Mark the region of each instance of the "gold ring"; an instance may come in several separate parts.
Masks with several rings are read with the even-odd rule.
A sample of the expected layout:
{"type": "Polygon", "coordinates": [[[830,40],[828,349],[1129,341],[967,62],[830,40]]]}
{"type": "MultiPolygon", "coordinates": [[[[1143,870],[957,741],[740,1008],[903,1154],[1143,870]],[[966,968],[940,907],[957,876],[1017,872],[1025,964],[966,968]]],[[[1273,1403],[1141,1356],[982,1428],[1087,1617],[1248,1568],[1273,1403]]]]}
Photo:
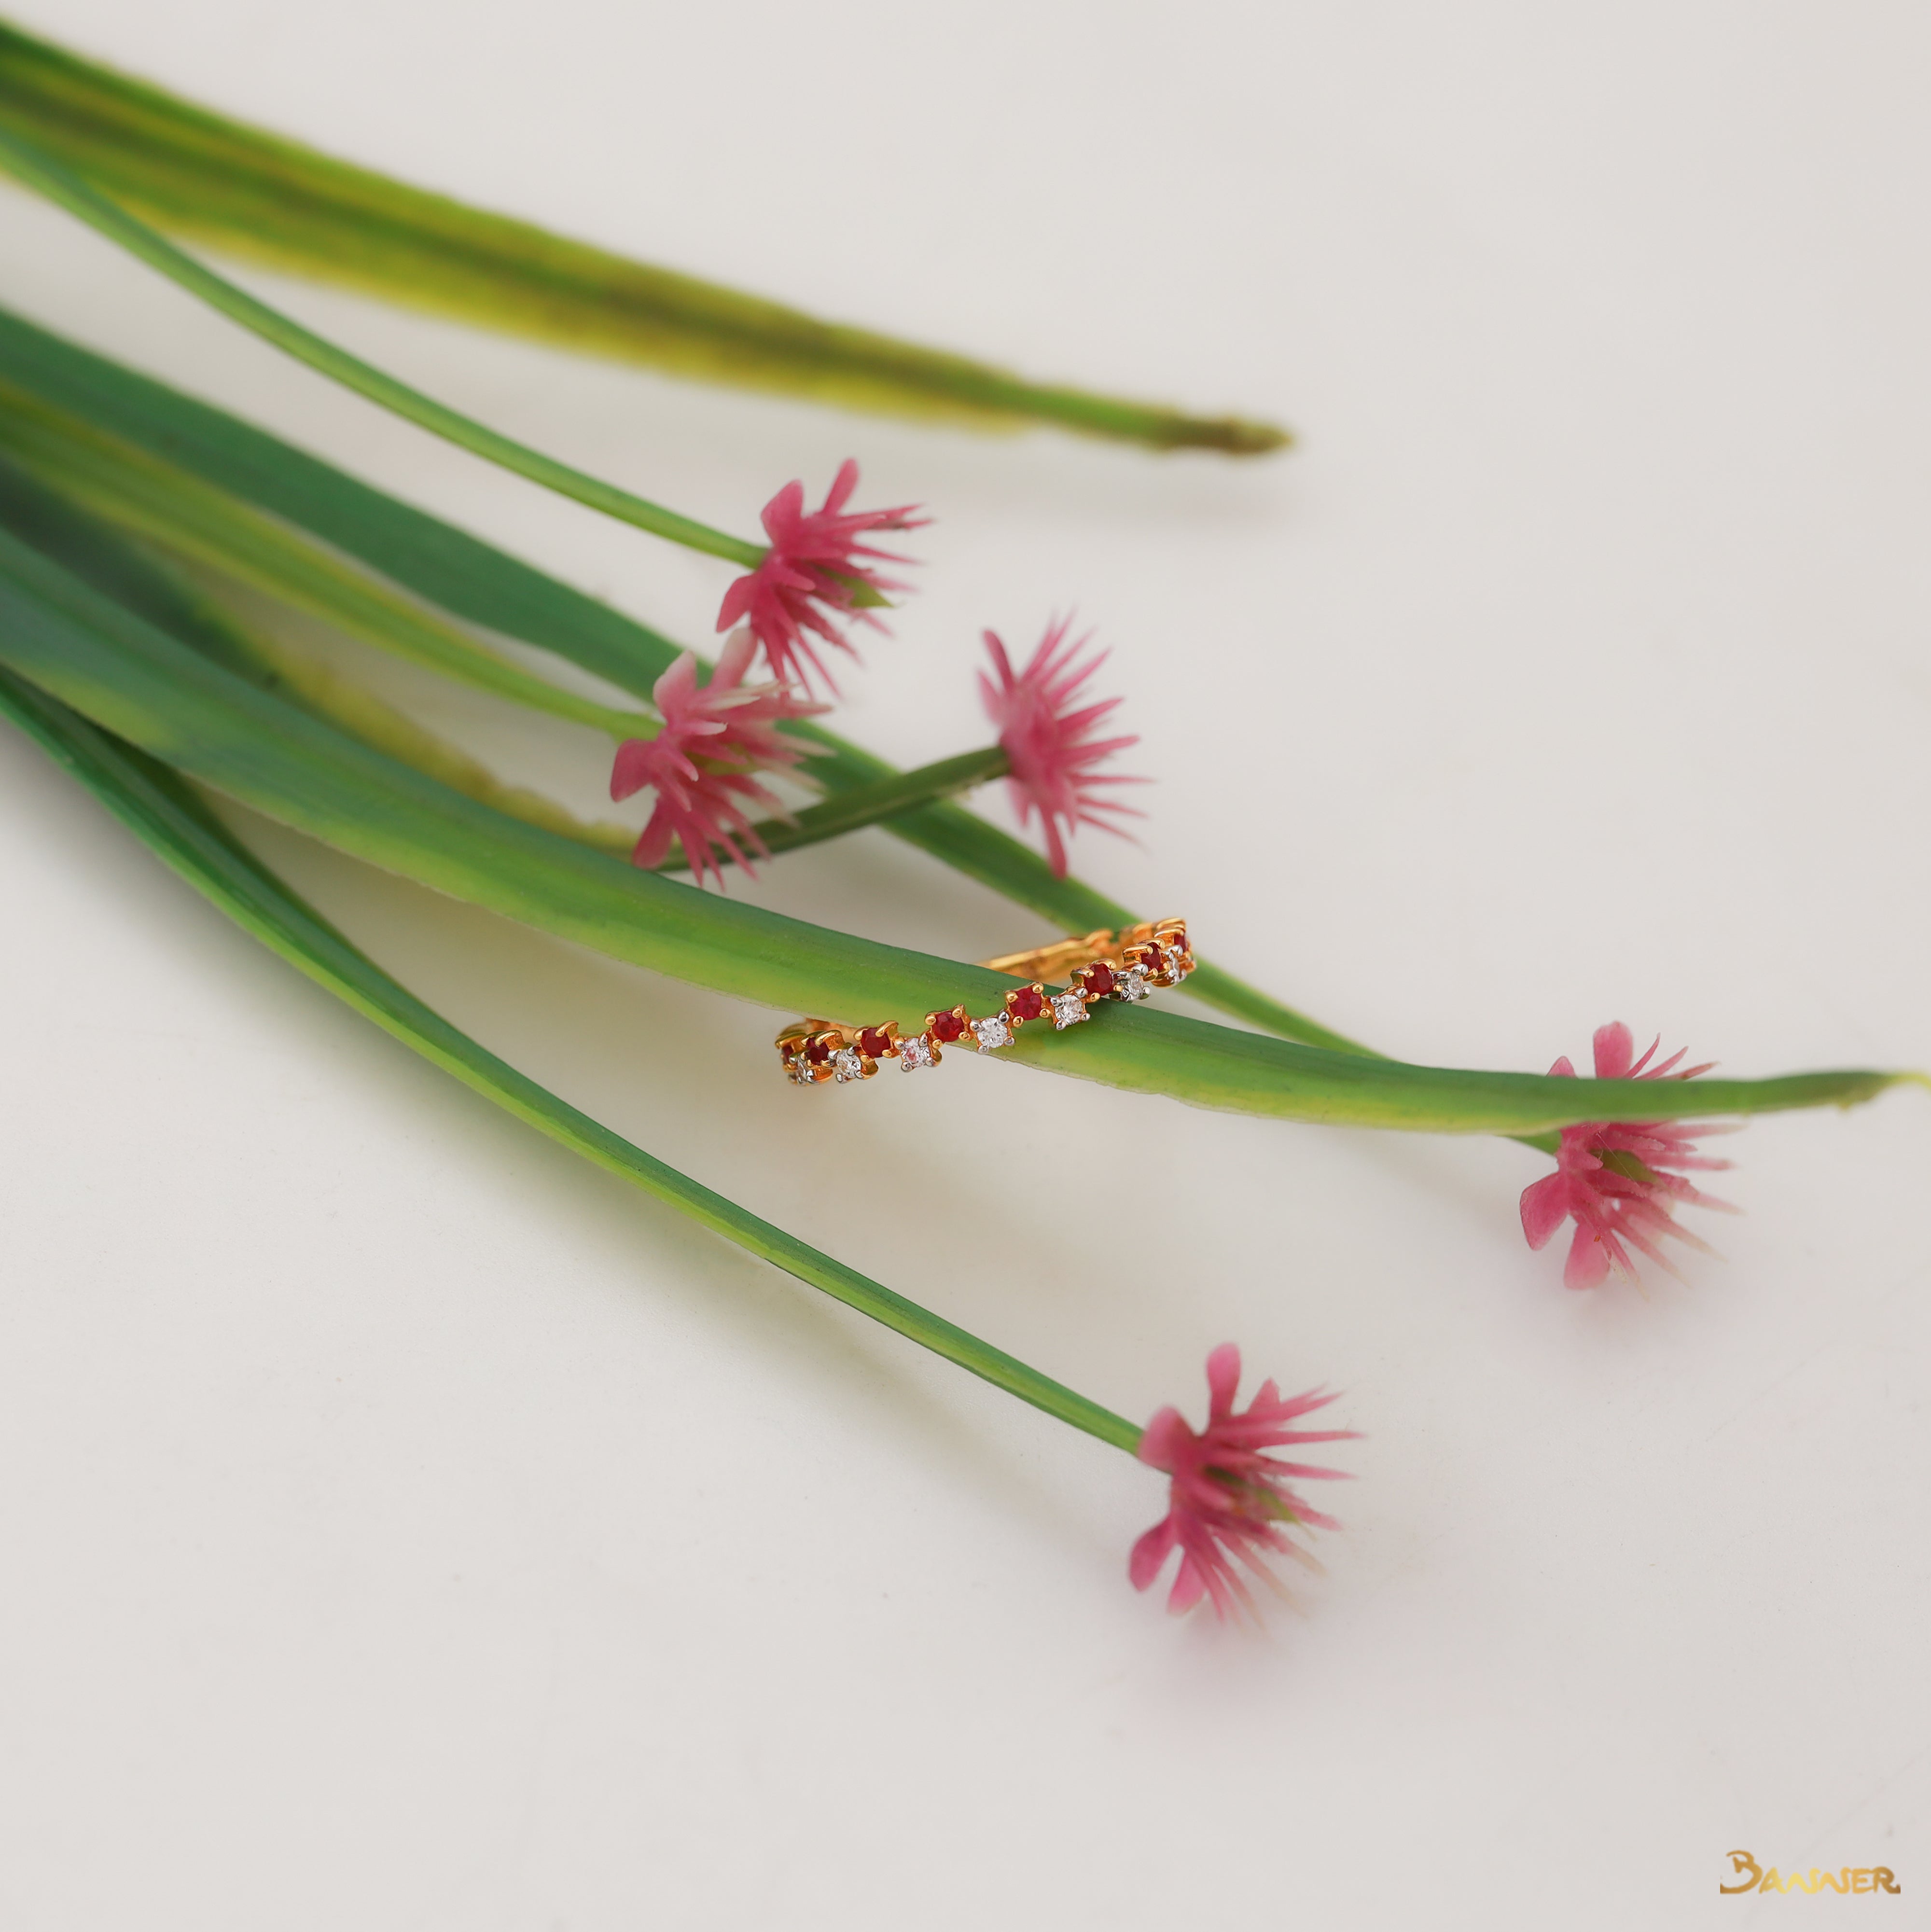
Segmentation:
{"type": "Polygon", "coordinates": [[[893,1021],[862,1028],[812,1017],[792,1022],[779,1032],[775,1042],[784,1074],[796,1084],[844,1084],[872,1077],[884,1062],[895,1059],[903,1072],[940,1065],[945,1046],[964,1043],[985,1053],[1009,1046],[1018,1028],[1030,1022],[1049,1018],[1056,1031],[1085,1021],[1088,1007],[1103,999],[1137,1003],[1155,989],[1178,986],[1195,966],[1183,919],[1168,918],[1112,931],[1104,929],[1033,950],[978,962],[987,968],[1030,982],[1006,992],[1000,1011],[974,1018],[964,1006],[928,1014],[922,1031],[907,1036],[893,1021]],[[1067,983],[1057,991],[1045,982],[1063,977],[1067,983]]]}

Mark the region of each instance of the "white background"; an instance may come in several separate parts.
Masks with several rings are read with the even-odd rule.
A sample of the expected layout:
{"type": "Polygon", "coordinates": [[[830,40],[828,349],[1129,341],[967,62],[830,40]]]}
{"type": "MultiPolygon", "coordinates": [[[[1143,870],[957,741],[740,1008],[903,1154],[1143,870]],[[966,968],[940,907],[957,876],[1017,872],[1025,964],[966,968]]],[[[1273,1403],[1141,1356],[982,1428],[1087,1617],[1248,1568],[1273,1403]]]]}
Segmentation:
{"type": "MultiPolygon", "coordinates": [[[[1582,1297],[1523,1247],[1516,1198],[1546,1163],[1508,1144],[1395,1138],[1213,1116],[967,1061],[940,1077],[801,1096],[768,1058],[774,1016],[578,953],[255,825],[264,849],[410,984],[543,1079],[644,1144],[882,1279],[1136,1417],[1178,1400],[1197,1417],[1213,1344],[1237,1339],[1252,1374],[1346,1390],[1346,1531],[1263,1636],[1172,1621],[1123,1574],[1162,1484],[1129,1460],[931,1360],[537,1139],[304,983],[166,874],[37,752],[1,742],[0,1920],[12,1928],[1725,1927],[1841,1907],[1718,1898],[1732,1846],[1768,1865],[1889,1864],[1886,1924],[1931,1924],[1924,1232],[1931,1106],[1913,1091],[1848,1115],[1784,1116],[1751,1127],[1720,1190],[1747,1211],[1699,1221],[1723,1262],[1582,1297]]],[[[850,683],[853,736],[907,764],[984,742],[970,676],[984,624],[1024,645],[1073,603],[1114,649],[1106,683],[1156,778],[1143,848],[1087,836],[1075,863],[1147,913],[1186,912],[1204,950],[1337,1026],[1447,1064],[1540,1069],[1615,1016],[1738,1073],[1931,1061],[1924,827],[1931,815],[1931,22],[1906,6],[733,6],[12,0],[24,22],[232,111],[424,183],[810,307],[1042,374],[1291,422],[1284,458],[1156,458],[1049,434],[985,440],[677,386],[263,279],[256,284],[439,396],[591,470],[748,532],[758,504],[852,452],[871,502],[917,499],[925,566],[897,626],[850,683]]],[[[295,368],[11,192],[0,196],[4,300],[270,424],[700,640],[728,572],[589,516],[430,442],[295,368]]],[[[1039,924],[877,834],[774,867],[766,902],[969,958],[1042,936],[1039,924]]],[[[407,688],[507,767],[532,760],[595,802],[603,752],[558,727],[529,749],[482,700],[407,688]]]]}

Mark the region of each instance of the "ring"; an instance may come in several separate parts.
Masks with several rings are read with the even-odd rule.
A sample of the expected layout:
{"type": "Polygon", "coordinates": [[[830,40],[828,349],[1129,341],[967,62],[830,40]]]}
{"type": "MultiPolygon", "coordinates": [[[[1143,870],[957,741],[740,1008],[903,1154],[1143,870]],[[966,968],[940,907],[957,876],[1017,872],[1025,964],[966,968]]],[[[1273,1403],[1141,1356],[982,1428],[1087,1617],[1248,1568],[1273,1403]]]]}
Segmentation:
{"type": "Polygon", "coordinates": [[[1195,967],[1183,919],[1170,918],[1059,941],[1041,948],[977,962],[985,968],[1030,982],[1007,992],[1000,1012],[974,1018],[963,1006],[928,1014],[922,1032],[905,1035],[894,1021],[862,1028],[814,1018],[793,1022],[779,1033],[775,1041],[784,1072],[796,1084],[844,1084],[871,1078],[883,1063],[895,1059],[903,1072],[940,1065],[944,1046],[964,1042],[985,1054],[1009,1046],[1020,1026],[1049,1018],[1056,1032],[1087,1020],[1088,1007],[1103,999],[1132,1004],[1182,983],[1195,967]],[[1067,983],[1057,991],[1045,982],[1063,977],[1067,983]]]}

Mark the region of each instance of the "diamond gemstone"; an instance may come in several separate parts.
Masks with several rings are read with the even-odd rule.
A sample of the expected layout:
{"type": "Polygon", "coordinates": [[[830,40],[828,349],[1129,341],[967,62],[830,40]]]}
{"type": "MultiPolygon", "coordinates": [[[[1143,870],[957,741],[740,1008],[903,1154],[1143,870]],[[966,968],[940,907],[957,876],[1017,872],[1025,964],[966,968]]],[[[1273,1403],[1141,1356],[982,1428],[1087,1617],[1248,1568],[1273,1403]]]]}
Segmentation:
{"type": "Polygon", "coordinates": [[[1128,969],[1117,976],[1113,998],[1129,1002],[1144,1000],[1149,997],[1151,990],[1146,973],[1136,968],[1128,969]]]}
{"type": "Polygon", "coordinates": [[[862,1079],[865,1076],[864,1061],[855,1049],[847,1047],[840,1049],[833,1054],[831,1062],[834,1078],[837,1082],[842,1083],[862,1079]]]}
{"type": "Polygon", "coordinates": [[[976,1020],[972,1022],[972,1029],[981,1052],[988,1052],[1006,1047],[1012,1039],[1012,1028],[1007,1018],[1002,1015],[976,1020]]]}
{"type": "Polygon", "coordinates": [[[928,1041],[922,1035],[902,1039],[899,1042],[898,1054],[901,1070],[911,1071],[934,1065],[933,1048],[928,1041]]]}
{"type": "Polygon", "coordinates": [[[1087,1017],[1086,1005],[1078,990],[1069,990],[1052,996],[1051,1001],[1055,1030],[1063,1030],[1072,1024],[1085,1021],[1087,1017]]]}

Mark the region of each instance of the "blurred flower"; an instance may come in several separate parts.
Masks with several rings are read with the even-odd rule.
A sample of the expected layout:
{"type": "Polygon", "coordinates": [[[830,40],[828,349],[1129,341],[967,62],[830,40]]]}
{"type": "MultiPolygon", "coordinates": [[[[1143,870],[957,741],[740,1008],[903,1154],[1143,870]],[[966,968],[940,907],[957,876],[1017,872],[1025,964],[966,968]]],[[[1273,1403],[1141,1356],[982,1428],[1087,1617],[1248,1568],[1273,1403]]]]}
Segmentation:
{"type": "MultiPolygon", "coordinates": [[[[1566,1286],[1580,1289],[1599,1286],[1612,1270],[1633,1282],[1637,1276],[1628,1250],[1632,1246],[1680,1280],[1677,1270],[1656,1242],[1671,1236],[1707,1253],[1708,1245],[1675,1223],[1672,1210],[1679,1202],[1735,1212],[1731,1204],[1704,1195],[1682,1176],[1684,1172],[1721,1170],[1732,1163],[1697,1155],[1696,1138],[1732,1130],[1724,1126],[1666,1120],[1637,1123],[1582,1123],[1562,1129],[1556,1172],[1526,1188],[1519,1202],[1523,1230],[1532,1250],[1542,1249],[1566,1220],[1577,1224],[1564,1272],[1566,1286]]],[[[1684,1052],[1650,1066],[1660,1039],[1636,1060],[1630,1030],[1618,1022],[1600,1028],[1593,1036],[1594,1072],[1599,1079],[1689,1079],[1708,1070],[1713,1062],[1675,1072],[1684,1052]]],[[[1554,1076],[1575,1077],[1575,1069],[1565,1056],[1550,1068],[1554,1076]]]]}
{"type": "Polygon", "coordinates": [[[1075,707],[1081,688],[1106,659],[1104,650],[1081,662],[1087,638],[1069,641],[1069,619],[1052,622],[1025,669],[1015,674],[1002,640],[989,630],[983,636],[998,682],[981,671],[979,680],[984,702],[1009,762],[1011,790],[1022,826],[1036,809],[1040,816],[1053,872],[1064,878],[1067,868],[1064,838],[1081,823],[1124,836],[1120,828],[1098,814],[1142,815],[1100,796],[1097,788],[1147,782],[1138,777],[1096,775],[1091,768],[1110,755],[1139,742],[1133,734],[1096,740],[1091,735],[1122,700],[1114,698],[1075,707]]]}
{"type": "Polygon", "coordinates": [[[1207,1426],[1197,1435],[1172,1407],[1162,1409],[1146,1429],[1137,1452],[1141,1460],[1170,1474],[1169,1514],[1135,1544],[1129,1574],[1136,1589],[1153,1584],[1170,1552],[1177,1546],[1182,1555],[1167,1607],[1183,1613],[1207,1596],[1219,1616],[1255,1606],[1235,1561],[1273,1586],[1265,1559],[1271,1552],[1312,1564],[1313,1559],[1285,1533],[1285,1526],[1300,1523],[1338,1528],[1334,1520],[1312,1508],[1288,1486],[1289,1478],[1342,1478],[1345,1472],[1319,1466],[1284,1462],[1261,1453],[1270,1448],[1350,1438],[1357,1432],[1300,1430],[1287,1425],[1336,1399],[1333,1394],[1312,1390],[1284,1401],[1272,1380],[1264,1384],[1243,1414],[1233,1408],[1242,1370],[1239,1349],[1230,1343],[1214,1349],[1206,1363],[1211,1404],[1207,1426]]]}
{"type": "Polygon", "coordinates": [[[634,864],[653,868],[666,857],[673,838],[681,844],[696,883],[702,886],[707,870],[724,884],[715,848],[721,848],[749,873],[754,869],[737,839],[763,856],[769,854],[739,802],[757,804],[768,814],[783,814],[784,803],[758,782],[757,774],[789,770],[812,749],[775,728],[778,720],[816,715],[826,707],[805,703],[776,683],[745,686],[742,680],[757,646],[751,632],[745,628],[730,636],[709,684],[697,685],[695,657],[687,651],[657,680],[652,694],[664,724],[655,739],[626,740],[616,751],[610,782],[610,796],[620,800],[648,786],[658,794],[655,808],[632,853],[634,864]]]}
{"type": "Polygon", "coordinates": [[[859,480],[858,465],[849,459],[842,465],[822,507],[817,513],[805,511],[802,482],[792,481],[766,503],[761,518],[771,548],[756,569],[733,583],[724,597],[716,627],[721,632],[741,621],[748,623],[763,650],[773,677],[808,689],[810,674],[816,673],[833,692],[837,688],[811,640],[811,635],[850,654],[853,648],[829,614],[835,613],[883,628],[871,610],[886,602],[883,592],[909,587],[880,576],[865,562],[902,562],[911,560],[867,545],[859,539],[873,531],[916,529],[929,520],[913,517],[916,505],[848,514],[842,512],[859,480]]]}

